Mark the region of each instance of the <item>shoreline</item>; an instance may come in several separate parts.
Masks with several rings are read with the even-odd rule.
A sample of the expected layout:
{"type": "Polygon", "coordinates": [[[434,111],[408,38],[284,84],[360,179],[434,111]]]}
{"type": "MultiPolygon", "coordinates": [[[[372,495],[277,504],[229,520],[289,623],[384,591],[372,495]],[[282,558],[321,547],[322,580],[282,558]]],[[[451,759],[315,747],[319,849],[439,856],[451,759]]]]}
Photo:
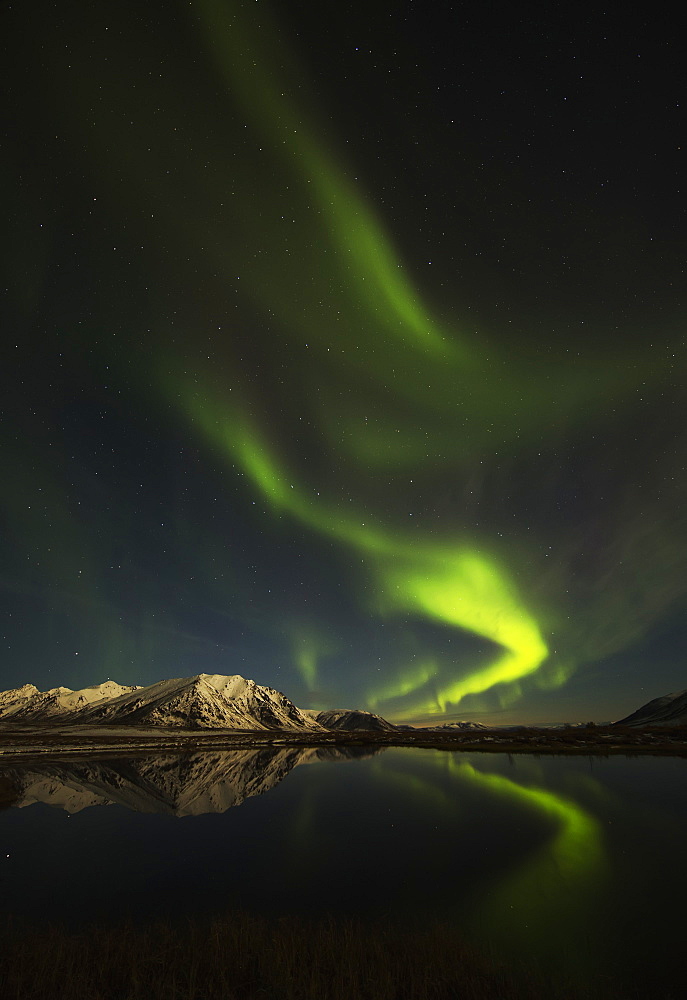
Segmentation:
{"type": "Polygon", "coordinates": [[[687,757],[687,729],[680,727],[647,727],[639,729],[614,725],[564,728],[555,730],[530,727],[514,730],[487,730],[455,732],[409,731],[329,731],[321,734],[308,731],[244,730],[219,730],[114,726],[104,727],[72,725],[51,727],[11,724],[0,725],[0,762],[33,757],[78,756],[125,756],[129,754],[190,753],[275,747],[392,748],[410,747],[451,751],[545,755],[662,755],[687,757]]]}

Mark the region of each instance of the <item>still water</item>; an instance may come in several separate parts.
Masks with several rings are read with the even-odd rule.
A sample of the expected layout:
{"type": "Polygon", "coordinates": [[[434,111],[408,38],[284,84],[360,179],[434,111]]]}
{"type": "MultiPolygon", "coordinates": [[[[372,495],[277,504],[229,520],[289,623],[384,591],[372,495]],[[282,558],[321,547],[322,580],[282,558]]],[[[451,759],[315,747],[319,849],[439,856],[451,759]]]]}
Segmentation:
{"type": "Polygon", "coordinates": [[[238,910],[279,915],[355,914],[366,918],[415,924],[438,918],[455,924],[462,933],[509,956],[530,959],[549,969],[650,984],[678,982],[684,949],[687,888],[687,761],[671,757],[603,758],[513,756],[394,748],[368,755],[294,748],[78,762],[55,761],[0,769],[0,912],[67,924],[185,917],[238,910]]]}

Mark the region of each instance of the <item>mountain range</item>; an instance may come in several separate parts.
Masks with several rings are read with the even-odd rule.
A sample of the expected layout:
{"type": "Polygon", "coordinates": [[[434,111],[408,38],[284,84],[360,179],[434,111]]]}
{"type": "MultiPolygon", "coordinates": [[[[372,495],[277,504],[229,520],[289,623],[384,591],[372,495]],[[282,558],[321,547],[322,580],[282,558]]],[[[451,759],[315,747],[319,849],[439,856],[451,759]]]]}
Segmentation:
{"type": "MultiPolygon", "coordinates": [[[[359,709],[301,710],[281,692],[238,675],[201,674],[190,677],[164,680],[147,686],[122,685],[110,680],[78,690],[58,686],[41,693],[32,683],[0,693],[0,722],[30,725],[79,724],[114,726],[118,725],[203,730],[224,729],[250,731],[300,731],[315,733],[331,731],[357,731],[378,732],[414,729],[407,725],[395,725],[382,717],[359,709]]],[[[687,689],[655,698],[616,724],[635,727],[653,725],[670,726],[687,725],[687,689]]],[[[484,730],[484,726],[475,722],[457,721],[424,728],[437,732],[484,730]]]]}
{"type": "Polygon", "coordinates": [[[193,677],[164,680],[148,686],[121,685],[111,680],[76,691],[61,686],[41,693],[33,684],[0,693],[0,721],[39,725],[45,723],[137,726],[194,729],[279,730],[319,732],[326,730],[395,730],[395,726],[377,715],[359,710],[301,710],[281,692],[238,675],[200,674],[193,677]]]}
{"type": "Polygon", "coordinates": [[[243,730],[294,729],[320,732],[323,727],[313,718],[299,709],[282,693],[236,675],[200,674],[192,677],[164,680],[148,686],[125,686],[109,681],[77,691],[62,687],[41,692],[31,684],[0,694],[0,719],[14,722],[37,723],[49,722],[115,725],[137,725],[193,729],[229,728],[243,730]]]}

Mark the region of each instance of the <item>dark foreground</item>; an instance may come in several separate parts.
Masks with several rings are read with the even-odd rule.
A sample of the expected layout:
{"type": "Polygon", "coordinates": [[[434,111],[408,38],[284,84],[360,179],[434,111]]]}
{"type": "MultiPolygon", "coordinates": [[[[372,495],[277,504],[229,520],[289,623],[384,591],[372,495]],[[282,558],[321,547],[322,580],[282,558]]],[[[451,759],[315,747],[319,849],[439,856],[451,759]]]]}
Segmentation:
{"type": "MultiPolygon", "coordinates": [[[[0,977],[3,1000],[25,1000],[30,997],[57,1000],[635,1000],[647,994],[604,981],[556,983],[529,968],[510,966],[462,941],[455,929],[443,924],[411,931],[352,920],[266,919],[240,913],[211,920],[162,923],[145,927],[123,926],[69,931],[56,927],[41,929],[10,922],[0,929],[0,977]]],[[[678,995],[662,991],[652,993],[652,1000],[673,1000],[678,995]]]]}
{"type": "Polygon", "coordinates": [[[507,753],[606,755],[615,754],[656,754],[687,757],[687,728],[659,726],[639,729],[614,725],[604,726],[567,727],[559,729],[533,728],[447,732],[415,731],[329,731],[321,734],[309,732],[172,729],[168,728],[67,726],[39,727],[4,723],[0,725],[0,759],[82,754],[109,754],[239,749],[260,746],[408,747],[507,753]]]}

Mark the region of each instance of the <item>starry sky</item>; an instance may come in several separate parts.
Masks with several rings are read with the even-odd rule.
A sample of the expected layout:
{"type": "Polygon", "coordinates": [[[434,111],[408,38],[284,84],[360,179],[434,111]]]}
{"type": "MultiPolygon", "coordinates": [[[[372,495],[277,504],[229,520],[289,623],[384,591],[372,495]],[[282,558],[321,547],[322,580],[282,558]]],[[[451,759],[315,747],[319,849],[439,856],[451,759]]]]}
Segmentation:
{"type": "Polygon", "coordinates": [[[3,4],[2,84],[10,108],[2,166],[8,227],[4,243],[2,400],[1,687],[139,683],[199,673],[238,673],[282,690],[303,707],[359,707],[420,724],[467,718],[490,723],[603,721],[620,717],[651,698],[687,686],[684,265],[685,257],[683,42],[667,14],[551,6],[348,1],[336,5],[212,0],[92,3],[3,4]]]}

